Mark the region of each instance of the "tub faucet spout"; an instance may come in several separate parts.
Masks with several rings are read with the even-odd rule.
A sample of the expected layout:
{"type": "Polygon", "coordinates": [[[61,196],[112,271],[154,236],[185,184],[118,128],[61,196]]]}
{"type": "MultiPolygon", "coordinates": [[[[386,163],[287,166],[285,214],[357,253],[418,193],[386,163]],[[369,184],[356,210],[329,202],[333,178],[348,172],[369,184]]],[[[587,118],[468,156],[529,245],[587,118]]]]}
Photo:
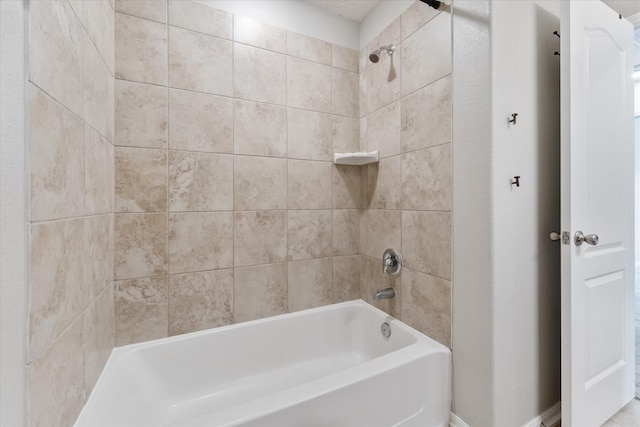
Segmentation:
{"type": "Polygon", "coordinates": [[[376,291],[374,294],[374,299],[378,300],[383,299],[387,299],[394,298],[395,296],[395,292],[394,288],[391,287],[376,291]]]}

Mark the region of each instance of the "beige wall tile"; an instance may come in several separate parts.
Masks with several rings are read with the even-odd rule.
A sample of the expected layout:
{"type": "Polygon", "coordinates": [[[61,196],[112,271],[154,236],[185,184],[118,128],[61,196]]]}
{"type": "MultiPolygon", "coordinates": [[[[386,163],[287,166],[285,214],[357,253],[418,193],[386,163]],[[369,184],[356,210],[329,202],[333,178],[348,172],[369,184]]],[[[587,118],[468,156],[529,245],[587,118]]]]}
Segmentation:
{"type": "Polygon", "coordinates": [[[359,224],[360,218],[360,211],[353,209],[347,210],[333,210],[333,256],[359,254],[360,232],[360,228],[359,224]]]}
{"type": "Polygon", "coordinates": [[[84,198],[85,212],[88,214],[96,214],[113,212],[114,208],[114,146],[107,141],[89,126],[85,126],[85,144],[84,169],[85,173],[84,198]]]}
{"type": "Polygon", "coordinates": [[[354,72],[359,73],[359,51],[334,44],[332,46],[332,57],[331,66],[354,72]]]}
{"type": "Polygon", "coordinates": [[[230,98],[174,89],[169,89],[169,145],[170,149],[224,153],[233,153],[233,100],[230,98]]]}
{"type": "Polygon", "coordinates": [[[51,1],[36,1],[29,4],[29,79],[76,114],[83,117],[83,27],[70,5],[65,0],[53,0],[51,1]]]}
{"type": "Polygon", "coordinates": [[[335,115],[332,118],[332,135],[333,153],[337,153],[356,152],[360,151],[360,142],[359,137],[360,123],[359,119],[335,115]]]}
{"type": "Polygon", "coordinates": [[[234,276],[234,317],[236,323],[282,314],[288,312],[287,293],[287,263],[261,265],[250,267],[236,268],[234,276]]]}
{"type": "Polygon", "coordinates": [[[166,213],[149,213],[145,214],[115,214],[114,261],[114,279],[121,279],[162,275],[167,273],[168,218],[166,213]]]}
{"type": "Polygon", "coordinates": [[[168,283],[167,276],[161,276],[119,281],[115,283],[115,345],[120,346],[164,337],[168,337],[168,283]]]}
{"type": "Polygon", "coordinates": [[[190,0],[168,0],[168,12],[169,24],[191,30],[227,39],[232,39],[232,14],[228,12],[206,5],[200,4],[190,0]]]}
{"type": "Polygon", "coordinates": [[[402,297],[402,320],[419,331],[447,346],[451,347],[451,282],[446,280],[409,269],[404,269],[402,283],[403,288],[402,297]]]}
{"type": "Polygon", "coordinates": [[[84,372],[83,347],[83,328],[82,315],[41,355],[26,369],[27,381],[29,414],[28,412],[29,426],[68,426],[73,425],[84,404],[84,372]]]}
{"type": "Polygon", "coordinates": [[[167,22],[167,0],[115,0],[115,11],[120,12],[139,17],[156,21],[163,23],[167,22]]]}
{"type": "Polygon", "coordinates": [[[445,6],[440,9],[435,9],[420,1],[415,1],[413,5],[408,8],[401,16],[401,24],[402,40],[405,39],[432,19],[445,9],[446,5],[440,5],[445,6]]]}
{"type": "Polygon", "coordinates": [[[185,89],[219,95],[232,96],[233,92],[233,49],[231,41],[170,26],[169,31],[169,86],[173,88],[185,89]]]}
{"type": "Polygon", "coordinates": [[[288,213],[288,233],[287,237],[288,247],[288,260],[291,261],[316,258],[327,257],[332,255],[332,212],[329,210],[308,210],[296,211],[290,210],[288,213]]]}
{"type": "Polygon", "coordinates": [[[401,102],[397,101],[370,114],[367,118],[366,123],[367,127],[366,134],[366,144],[363,151],[370,151],[379,150],[379,154],[381,158],[393,156],[400,154],[401,150],[401,127],[402,123],[401,112],[401,102]]]}
{"type": "Polygon", "coordinates": [[[84,224],[82,245],[78,250],[78,259],[82,266],[83,282],[87,288],[89,293],[87,302],[94,300],[103,290],[113,282],[114,233],[113,214],[107,214],[82,218],[84,224]]]}
{"type": "Polygon", "coordinates": [[[243,266],[281,262],[285,261],[287,256],[287,211],[247,211],[247,212],[234,212],[234,263],[236,267],[243,266]]]}
{"type": "Polygon", "coordinates": [[[233,214],[229,212],[187,212],[170,214],[169,219],[169,274],[229,268],[233,266],[233,214]]]}
{"type": "Polygon", "coordinates": [[[333,275],[332,258],[324,258],[310,260],[291,262],[288,263],[288,301],[289,311],[292,312],[327,305],[333,303],[333,275]]]}
{"type": "Polygon", "coordinates": [[[243,16],[234,14],[234,41],[266,49],[282,53],[286,53],[286,30],[281,28],[265,24],[253,19],[243,16]]]}
{"type": "MultiPolygon", "coordinates": [[[[114,22],[115,16],[113,8],[109,0],[95,0],[93,1],[84,1],[82,20],[89,36],[97,48],[106,65],[112,77],[114,73],[114,22]]],[[[87,77],[85,72],[85,78],[87,77]]]]}
{"type": "Polygon", "coordinates": [[[403,97],[451,73],[451,57],[452,53],[451,44],[451,15],[445,12],[438,15],[404,41],[402,47],[402,91],[403,97]]]}
{"type": "Polygon", "coordinates": [[[254,210],[287,209],[287,159],[241,156],[234,156],[233,164],[234,170],[233,184],[234,188],[234,198],[233,202],[235,210],[254,210]]]}
{"type": "Polygon", "coordinates": [[[78,216],[84,212],[84,122],[33,85],[29,86],[30,94],[30,202],[31,220],[34,221],[78,216]]]}
{"type": "Polygon", "coordinates": [[[168,126],[167,111],[167,89],[159,86],[131,82],[124,80],[115,80],[115,145],[151,148],[167,148],[167,130],[168,126]]]}
{"type": "Polygon", "coordinates": [[[369,114],[400,99],[401,95],[401,81],[402,51],[403,47],[397,44],[393,56],[383,54],[377,64],[373,64],[364,71],[361,76],[361,90],[360,95],[365,98],[361,104],[365,111],[360,110],[360,114],[369,114]]]}
{"type": "Polygon", "coordinates": [[[353,117],[359,117],[359,74],[357,73],[336,68],[332,68],[332,110],[333,114],[338,114],[353,117]]]}
{"type": "Polygon", "coordinates": [[[115,344],[115,317],[114,294],[113,282],[110,284],[87,309],[84,315],[83,333],[84,339],[84,376],[86,395],[87,399],[94,387],[112,351],[115,344]]]}
{"type": "Polygon", "coordinates": [[[361,298],[360,285],[361,255],[354,255],[352,256],[342,256],[333,258],[333,302],[336,303],[355,300],[361,298]]]}
{"type": "Polygon", "coordinates": [[[65,329],[84,308],[88,302],[89,292],[89,284],[84,281],[83,263],[78,261],[83,259],[84,244],[84,219],[74,219],[62,221],[31,224],[30,266],[29,336],[28,359],[30,362],[65,329]]]}
{"type": "Polygon", "coordinates": [[[402,313],[402,285],[403,277],[393,277],[382,274],[382,254],[378,257],[373,257],[363,256],[362,260],[361,283],[361,298],[368,303],[384,311],[394,317],[400,318],[402,313]],[[375,292],[389,287],[393,287],[396,293],[395,298],[378,300],[372,298],[375,292]]]}
{"type": "Polygon", "coordinates": [[[331,161],[333,159],[332,152],[332,122],[331,115],[317,112],[289,108],[287,112],[288,152],[288,158],[331,161]]]}
{"type": "MultiPolygon", "coordinates": [[[[381,260],[384,252],[387,248],[392,248],[397,250],[404,254],[400,249],[401,243],[402,211],[369,209],[366,217],[367,225],[366,239],[365,254],[371,257],[381,260]]],[[[418,229],[413,233],[419,233],[418,229]]]]}
{"type": "Polygon", "coordinates": [[[290,31],[287,31],[287,54],[293,56],[327,65],[331,65],[332,59],[332,45],[326,41],[311,37],[298,33],[290,31]]]}
{"type": "Polygon", "coordinates": [[[402,251],[405,267],[446,279],[451,279],[451,213],[445,212],[404,211],[402,215],[402,251]]]}
{"type": "Polygon", "coordinates": [[[390,158],[381,159],[379,163],[367,165],[367,207],[374,209],[400,209],[402,200],[402,164],[400,156],[388,157],[390,158]]]}
{"type": "Polygon", "coordinates": [[[375,66],[369,61],[368,57],[371,52],[377,49],[381,46],[387,46],[391,44],[399,45],[402,40],[401,35],[401,19],[399,16],[391,23],[372,40],[367,45],[365,58],[368,65],[375,66]]]}
{"type": "Polygon", "coordinates": [[[362,193],[361,166],[332,165],[333,173],[332,172],[333,187],[333,209],[353,209],[362,208],[362,193]]]}
{"type": "Polygon", "coordinates": [[[288,160],[288,209],[330,209],[332,204],[331,197],[332,163],[326,162],[295,160],[288,160]]]}
{"type": "Polygon", "coordinates": [[[163,24],[116,12],[115,23],[115,78],[167,86],[167,26],[163,24]]]}
{"type": "Polygon", "coordinates": [[[313,62],[289,56],[287,59],[287,105],[293,107],[328,113],[332,112],[332,86],[331,67],[313,62]]]}
{"type": "Polygon", "coordinates": [[[451,105],[451,78],[448,76],[402,99],[402,148],[403,152],[419,149],[451,142],[451,122],[452,118],[451,105]]]}
{"type": "Polygon", "coordinates": [[[122,147],[116,147],[115,152],[115,206],[116,212],[159,212],[167,210],[167,151],[155,149],[122,147]]]}
{"type": "Polygon", "coordinates": [[[451,143],[407,153],[402,155],[402,208],[410,210],[429,210],[450,211],[452,204],[452,180],[451,143]]]}
{"type": "Polygon", "coordinates": [[[235,100],[234,105],[234,154],[240,154],[279,157],[285,157],[287,149],[286,118],[286,108],[273,105],[239,100],[235,100]]]}
{"type": "Polygon", "coordinates": [[[233,323],[233,291],[234,281],[233,268],[224,270],[210,271],[169,276],[168,293],[168,315],[169,335],[177,335],[227,325],[233,323]]]}
{"type": "Polygon", "coordinates": [[[220,211],[233,209],[233,173],[234,168],[232,155],[223,155],[204,153],[177,151],[170,150],[169,155],[169,211],[220,211]]]}
{"type": "Polygon", "coordinates": [[[86,121],[104,137],[110,141],[114,141],[114,81],[110,73],[105,64],[90,40],[85,35],[84,40],[84,117],[86,121]]]}
{"type": "Polygon", "coordinates": [[[233,75],[234,97],[255,101],[282,105],[286,105],[286,55],[238,43],[234,43],[234,62],[233,75]]]}

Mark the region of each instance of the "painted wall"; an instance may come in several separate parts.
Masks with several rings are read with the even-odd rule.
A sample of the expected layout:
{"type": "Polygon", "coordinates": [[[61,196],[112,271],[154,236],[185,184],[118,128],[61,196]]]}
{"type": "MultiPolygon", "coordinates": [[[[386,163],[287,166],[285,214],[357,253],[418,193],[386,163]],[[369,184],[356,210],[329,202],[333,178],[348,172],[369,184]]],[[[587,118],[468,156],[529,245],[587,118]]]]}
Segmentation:
{"type": "Polygon", "coordinates": [[[503,426],[522,425],[536,420],[560,400],[560,326],[559,311],[560,299],[559,242],[550,242],[548,235],[559,227],[559,61],[553,53],[559,49],[559,39],[552,33],[559,28],[557,2],[493,2],[476,11],[459,10],[460,25],[454,36],[454,278],[454,411],[469,424],[503,426]],[[475,90],[465,93],[465,73],[490,74],[490,92],[475,90]],[[468,53],[462,44],[471,37],[488,56],[483,60],[462,57],[468,53]],[[470,174],[490,178],[486,183],[469,186],[470,174]],[[475,126],[491,127],[490,135],[484,130],[472,140],[469,133],[475,126]],[[519,113],[517,125],[508,125],[508,115],[519,113]],[[512,186],[511,181],[515,175],[521,176],[521,187],[512,186]],[[479,387],[490,391],[478,400],[479,387]],[[473,12],[480,12],[481,20],[470,20],[473,12]],[[477,105],[488,105],[490,111],[479,111],[477,105]],[[470,227],[471,215],[476,218],[476,227],[470,227]],[[465,109],[470,102],[474,103],[475,111],[465,109]],[[473,241],[473,251],[463,249],[473,241]],[[481,259],[488,255],[482,264],[478,264],[479,252],[481,259]],[[476,150],[476,159],[469,158],[476,150]]]}

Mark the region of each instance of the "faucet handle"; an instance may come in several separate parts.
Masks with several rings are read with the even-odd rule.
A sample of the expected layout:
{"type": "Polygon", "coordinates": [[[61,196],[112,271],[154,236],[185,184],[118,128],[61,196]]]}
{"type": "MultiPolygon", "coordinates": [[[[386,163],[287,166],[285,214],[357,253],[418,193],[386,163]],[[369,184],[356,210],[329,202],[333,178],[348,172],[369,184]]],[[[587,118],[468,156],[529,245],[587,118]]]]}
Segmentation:
{"type": "Polygon", "coordinates": [[[399,252],[398,252],[393,249],[386,249],[383,254],[382,262],[383,266],[383,274],[388,274],[393,277],[397,277],[401,274],[402,264],[402,258],[399,252]]]}

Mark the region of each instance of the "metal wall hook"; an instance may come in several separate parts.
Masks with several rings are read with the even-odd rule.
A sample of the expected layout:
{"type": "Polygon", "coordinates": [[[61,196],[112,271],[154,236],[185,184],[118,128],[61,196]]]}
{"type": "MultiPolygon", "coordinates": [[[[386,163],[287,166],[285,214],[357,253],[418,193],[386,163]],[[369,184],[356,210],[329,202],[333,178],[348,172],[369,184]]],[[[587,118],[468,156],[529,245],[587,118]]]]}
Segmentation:
{"type": "Polygon", "coordinates": [[[559,39],[560,37],[560,35],[558,31],[554,31],[553,34],[557,36],[559,39]]]}
{"type": "Polygon", "coordinates": [[[508,121],[508,123],[511,123],[515,125],[517,123],[517,119],[518,113],[512,113],[508,121]]]}
{"type": "Polygon", "coordinates": [[[520,180],[521,176],[513,176],[514,180],[511,181],[511,185],[516,185],[516,187],[520,187],[520,180]]]}

